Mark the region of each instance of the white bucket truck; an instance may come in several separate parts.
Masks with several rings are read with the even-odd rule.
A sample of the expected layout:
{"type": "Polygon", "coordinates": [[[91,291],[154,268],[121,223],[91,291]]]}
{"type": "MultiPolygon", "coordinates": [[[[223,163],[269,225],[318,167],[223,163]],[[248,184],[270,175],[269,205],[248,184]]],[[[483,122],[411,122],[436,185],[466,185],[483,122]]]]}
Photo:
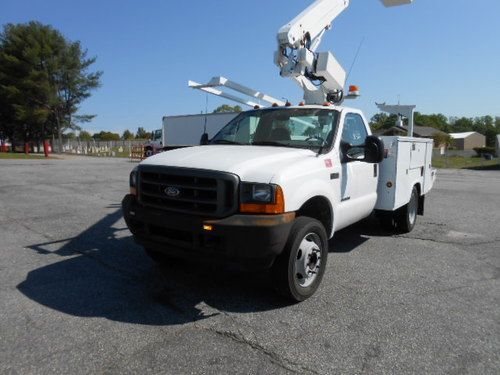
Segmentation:
{"type": "MultiPolygon", "coordinates": [[[[410,232],[416,224],[418,214],[423,214],[425,196],[434,184],[434,173],[431,167],[432,141],[409,137],[374,137],[362,111],[338,105],[343,99],[344,75],[338,73],[340,66],[333,64],[332,55],[308,54],[317,47],[317,39],[349,1],[315,1],[307,11],[279,32],[280,43],[276,60],[284,75],[292,76],[304,89],[305,102],[297,106],[280,105],[243,112],[203,145],[161,153],[142,162],[130,175],[130,194],[123,199],[123,210],[126,221],[137,242],[155,259],[165,255],[195,260],[230,262],[248,269],[269,269],[276,290],[293,301],[302,301],[314,294],[322,279],[328,256],[328,241],[339,230],[368,217],[375,211],[387,227],[402,232],[410,232]],[[311,14],[330,15],[321,28],[311,14]],[[330,65],[334,70],[319,76],[314,67],[329,70],[330,65]],[[317,58],[327,60],[327,65],[318,63],[317,58]],[[314,30],[306,27],[310,23],[314,24],[314,30]],[[295,46],[293,40],[303,40],[295,46]]],[[[347,98],[356,96],[357,88],[353,88],[347,98]]],[[[399,1],[385,1],[391,5],[399,1]]]]}

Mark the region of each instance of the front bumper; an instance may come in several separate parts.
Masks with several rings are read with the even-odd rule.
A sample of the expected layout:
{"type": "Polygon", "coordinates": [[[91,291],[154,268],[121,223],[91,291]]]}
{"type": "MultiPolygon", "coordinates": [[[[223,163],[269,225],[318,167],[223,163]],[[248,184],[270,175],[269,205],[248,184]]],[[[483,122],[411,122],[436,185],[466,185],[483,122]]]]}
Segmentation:
{"type": "Polygon", "coordinates": [[[280,215],[235,215],[222,219],[209,219],[197,216],[181,214],[156,209],[144,206],[138,202],[134,195],[128,195],[123,199],[122,206],[125,220],[137,243],[145,247],[165,254],[192,260],[221,263],[230,263],[245,269],[262,269],[269,268],[275,259],[282,251],[285,245],[292,225],[295,218],[295,213],[288,213],[280,215]],[[203,229],[207,225],[212,227],[210,231],[203,229]]]}

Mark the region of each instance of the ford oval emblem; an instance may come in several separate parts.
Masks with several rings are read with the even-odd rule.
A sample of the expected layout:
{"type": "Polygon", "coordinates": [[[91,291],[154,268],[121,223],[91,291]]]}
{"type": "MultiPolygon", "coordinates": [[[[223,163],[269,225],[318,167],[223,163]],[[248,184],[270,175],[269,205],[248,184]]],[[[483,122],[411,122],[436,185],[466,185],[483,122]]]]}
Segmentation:
{"type": "Polygon", "coordinates": [[[180,195],[180,191],[178,188],[169,186],[164,191],[165,194],[170,197],[175,198],[179,196],[180,195]]]}

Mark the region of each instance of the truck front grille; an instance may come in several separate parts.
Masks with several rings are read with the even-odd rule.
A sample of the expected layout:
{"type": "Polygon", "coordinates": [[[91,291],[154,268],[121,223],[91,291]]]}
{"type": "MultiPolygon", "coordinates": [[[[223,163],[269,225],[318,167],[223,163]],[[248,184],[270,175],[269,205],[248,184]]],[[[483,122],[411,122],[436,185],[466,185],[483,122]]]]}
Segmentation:
{"type": "Polygon", "coordinates": [[[159,209],[189,214],[217,217],[229,216],[237,210],[237,193],[239,178],[235,175],[228,173],[204,170],[155,166],[139,166],[139,199],[142,204],[159,209]]]}

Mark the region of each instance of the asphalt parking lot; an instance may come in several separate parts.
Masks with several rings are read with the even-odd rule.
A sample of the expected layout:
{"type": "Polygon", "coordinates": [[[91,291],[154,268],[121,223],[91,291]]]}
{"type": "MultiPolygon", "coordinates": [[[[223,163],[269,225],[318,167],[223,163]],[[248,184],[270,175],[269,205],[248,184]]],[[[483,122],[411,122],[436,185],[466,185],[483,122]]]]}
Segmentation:
{"type": "Polygon", "coordinates": [[[65,160],[0,160],[0,373],[13,374],[93,373],[110,374],[158,373],[175,374],[374,374],[381,373],[404,374],[498,374],[500,370],[500,171],[439,170],[437,185],[428,198],[426,215],[411,234],[397,237],[383,232],[372,219],[338,233],[332,242],[327,271],[318,294],[302,304],[288,305],[269,288],[265,275],[236,273],[211,267],[193,266],[185,263],[158,266],[151,262],[133,242],[121,216],[120,201],[128,189],[128,174],[133,165],[124,159],[73,158],[65,160]]]}

